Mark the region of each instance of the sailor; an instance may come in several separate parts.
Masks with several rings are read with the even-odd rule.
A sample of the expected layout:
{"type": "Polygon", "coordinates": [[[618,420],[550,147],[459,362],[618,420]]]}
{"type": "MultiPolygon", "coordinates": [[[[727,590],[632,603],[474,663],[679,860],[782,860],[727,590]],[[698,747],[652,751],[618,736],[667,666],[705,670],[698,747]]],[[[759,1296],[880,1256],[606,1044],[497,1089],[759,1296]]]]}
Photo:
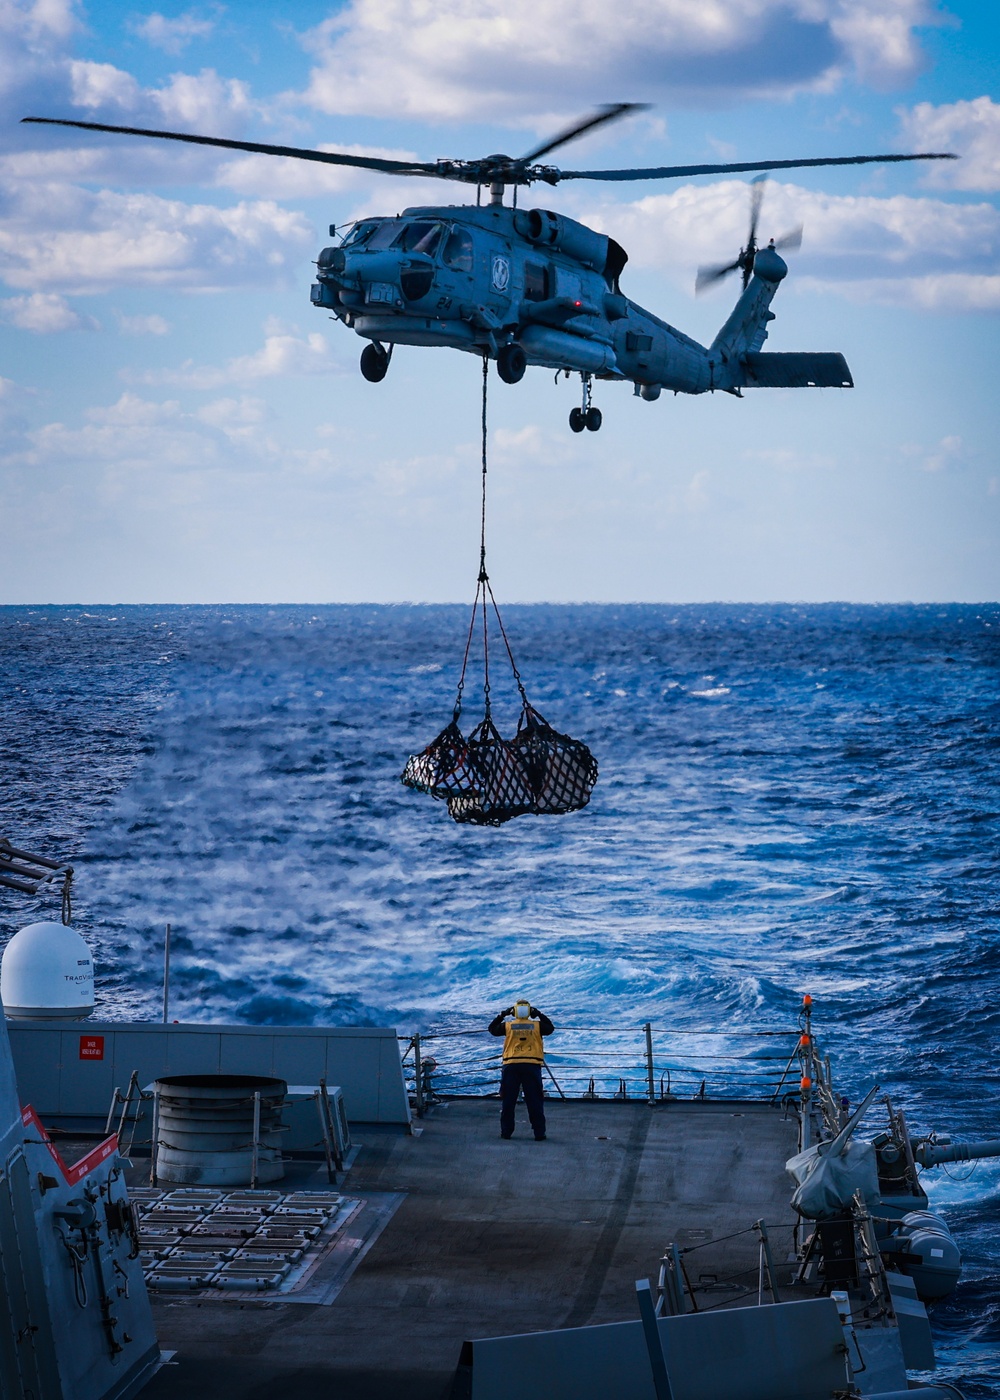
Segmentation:
{"type": "Polygon", "coordinates": [[[502,1055],[500,1135],[505,1139],[512,1138],[515,1122],[515,1107],[522,1089],[535,1141],[545,1141],[546,1127],[543,1103],[542,1068],[544,1061],[543,1037],[553,1033],[553,1022],[530,1003],[527,998],[520,998],[511,1006],[497,1014],[488,1027],[490,1034],[505,1037],[502,1055]]]}

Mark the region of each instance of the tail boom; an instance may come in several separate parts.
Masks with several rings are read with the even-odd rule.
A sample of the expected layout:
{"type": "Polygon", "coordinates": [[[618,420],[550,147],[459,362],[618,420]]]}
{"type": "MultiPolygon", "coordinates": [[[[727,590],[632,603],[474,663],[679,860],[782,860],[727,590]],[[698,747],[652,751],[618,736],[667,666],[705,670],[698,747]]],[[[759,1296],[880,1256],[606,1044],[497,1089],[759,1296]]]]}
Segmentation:
{"type": "Polygon", "coordinates": [[[769,323],[775,318],[769,307],[788,267],[772,247],[758,253],[754,262],[754,275],[709,350],[713,388],[738,394],[745,388],[853,387],[853,379],[844,356],[835,352],[760,353],[767,336],[769,323]]]}

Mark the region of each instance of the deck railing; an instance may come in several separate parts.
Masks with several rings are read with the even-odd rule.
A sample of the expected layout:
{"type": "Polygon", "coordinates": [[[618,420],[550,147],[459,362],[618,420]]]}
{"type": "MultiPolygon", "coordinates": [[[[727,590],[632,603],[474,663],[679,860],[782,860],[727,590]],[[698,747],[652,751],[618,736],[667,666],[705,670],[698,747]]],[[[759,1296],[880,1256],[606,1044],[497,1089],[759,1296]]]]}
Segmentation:
{"type": "MultiPolygon", "coordinates": [[[[780,1100],[785,1094],[799,1096],[802,1028],[741,1030],[709,1028],[665,1028],[646,1023],[639,1027],[561,1026],[545,1041],[546,1061],[542,1072],[548,1098],[639,1100],[654,1103],[679,1098],[780,1100]]],[[[420,1115],[433,1096],[487,1096],[498,1093],[502,1040],[484,1030],[432,1031],[401,1037],[403,1066],[415,1111],[420,1115]]]]}

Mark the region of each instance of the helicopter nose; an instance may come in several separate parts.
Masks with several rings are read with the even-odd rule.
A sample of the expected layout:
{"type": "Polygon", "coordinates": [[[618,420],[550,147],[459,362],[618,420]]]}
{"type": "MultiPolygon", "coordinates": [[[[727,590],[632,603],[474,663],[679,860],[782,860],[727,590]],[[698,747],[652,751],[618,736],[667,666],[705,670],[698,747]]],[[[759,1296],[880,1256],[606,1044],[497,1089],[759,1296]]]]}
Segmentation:
{"type": "Polygon", "coordinates": [[[321,280],[332,279],[343,273],[346,265],[346,255],[343,249],[338,247],[328,247],[321,251],[317,260],[318,275],[321,280]]]}
{"type": "Polygon", "coordinates": [[[320,284],[344,290],[363,290],[366,300],[397,301],[397,305],[420,300],[431,291],[434,279],[434,260],[422,253],[406,253],[398,249],[353,252],[342,248],[329,248],[322,251],[317,260],[317,276],[320,284]]]}
{"type": "Polygon", "coordinates": [[[433,268],[432,260],[424,255],[413,253],[404,253],[400,250],[389,249],[369,253],[361,252],[345,257],[344,273],[364,283],[378,282],[399,284],[403,276],[407,271],[433,268]]]}

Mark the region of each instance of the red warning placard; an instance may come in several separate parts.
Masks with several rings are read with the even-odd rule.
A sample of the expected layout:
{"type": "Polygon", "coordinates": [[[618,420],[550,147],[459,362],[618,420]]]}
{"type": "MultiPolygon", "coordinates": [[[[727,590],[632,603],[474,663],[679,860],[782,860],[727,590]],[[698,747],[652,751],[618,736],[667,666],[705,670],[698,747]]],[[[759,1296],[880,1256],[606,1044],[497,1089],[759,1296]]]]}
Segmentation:
{"type": "Polygon", "coordinates": [[[91,1035],[83,1035],[80,1037],[79,1054],[80,1060],[104,1060],[105,1036],[91,1035]]]}

